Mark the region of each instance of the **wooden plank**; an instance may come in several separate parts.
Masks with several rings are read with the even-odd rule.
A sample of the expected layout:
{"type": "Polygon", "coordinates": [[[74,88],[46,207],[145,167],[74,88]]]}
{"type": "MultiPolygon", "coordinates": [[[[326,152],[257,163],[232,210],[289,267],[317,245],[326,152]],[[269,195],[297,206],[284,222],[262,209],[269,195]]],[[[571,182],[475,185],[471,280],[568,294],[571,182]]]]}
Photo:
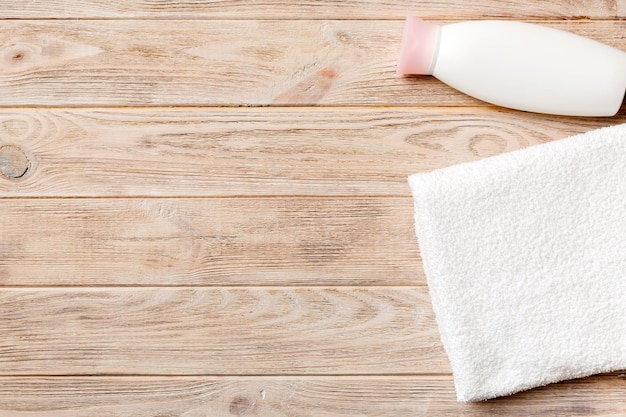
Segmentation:
{"type": "Polygon", "coordinates": [[[3,290],[0,294],[0,375],[77,375],[122,374],[165,375],[338,374],[404,374],[449,372],[449,366],[442,347],[425,287],[282,288],[278,287],[245,289],[231,288],[176,289],[154,288],[3,290]]]}
{"type": "Polygon", "coordinates": [[[396,0],[392,2],[383,0],[355,0],[351,1],[309,0],[294,2],[282,0],[259,0],[211,1],[201,2],[189,0],[166,1],[124,0],[115,0],[104,2],[100,0],[45,0],[16,2],[11,0],[1,0],[0,5],[4,18],[115,18],[132,19],[136,18],[241,19],[330,19],[334,18],[355,19],[380,19],[401,18],[408,14],[413,14],[431,18],[445,18],[451,16],[457,19],[506,18],[590,18],[603,19],[616,17],[616,5],[623,0],[604,0],[586,1],[580,0],[547,2],[539,0],[528,0],[521,9],[517,3],[496,3],[492,1],[446,0],[426,0],[418,2],[410,0],[396,0]]]}
{"type": "Polygon", "coordinates": [[[546,116],[519,112],[477,108],[450,109],[380,108],[257,108],[220,109],[0,110],[0,197],[41,196],[57,197],[94,196],[182,196],[297,195],[408,196],[407,175],[466,162],[587,131],[598,127],[626,122],[626,111],[618,117],[589,119],[546,116]]]}
{"type": "Polygon", "coordinates": [[[176,378],[116,377],[16,378],[0,378],[0,417],[100,417],[106,415],[141,417],[210,415],[216,417],[249,416],[265,417],[298,416],[304,417],[379,416],[413,417],[418,416],[476,417],[502,415],[513,417],[540,416],[562,417],[583,416],[623,416],[626,411],[623,399],[626,395],[626,386],[623,375],[608,374],[564,382],[532,390],[509,397],[473,404],[456,404],[451,376],[371,377],[304,377],[176,378]]]}
{"type": "MultiPolygon", "coordinates": [[[[404,21],[354,21],[350,20],[312,21],[261,20],[247,21],[50,21],[1,21],[0,40],[3,64],[0,69],[0,106],[148,106],[171,105],[183,106],[302,105],[404,105],[439,106],[480,105],[479,101],[457,92],[430,77],[400,77],[395,69],[404,21]]],[[[626,50],[626,40],[623,35],[626,22],[618,20],[544,22],[549,26],[572,31],[626,50]]]]}
{"type": "Polygon", "coordinates": [[[413,227],[412,203],[410,198],[382,199],[298,198],[258,199],[237,198],[233,199],[50,199],[0,200],[0,286],[168,285],[411,285],[424,283],[413,227]]]}

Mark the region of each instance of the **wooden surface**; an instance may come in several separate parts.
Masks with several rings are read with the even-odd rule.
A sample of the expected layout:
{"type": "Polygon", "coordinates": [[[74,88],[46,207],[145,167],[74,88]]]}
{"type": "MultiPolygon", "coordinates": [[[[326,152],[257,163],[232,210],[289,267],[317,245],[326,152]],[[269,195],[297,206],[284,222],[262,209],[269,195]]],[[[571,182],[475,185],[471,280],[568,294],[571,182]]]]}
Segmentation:
{"type": "MultiPolygon", "coordinates": [[[[288,106],[298,105],[349,106],[479,106],[483,103],[455,91],[432,78],[426,78],[417,83],[414,78],[397,76],[395,68],[404,21],[400,20],[182,20],[169,21],[138,20],[21,20],[3,22],[0,40],[2,47],[0,79],[0,106],[254,106],[265,105],[288,106]]],[[[550,21],[542,22],[548,26],[567,30],[616,46],[623,44],[623,20],[550,21]]],[[[435,20],[443,24],[450,20],[435,20]]]]}
{"type": "Polygon", "coordinates": [[[449,365],[439,339],[413,230],[412,203],[405,178],[410,174],[478,159],[626,121],[626,107],[614,118],[595,119],[542,116],[493,107],[463,95],[429,77],[398,77],[395,68],[404,15],[415,14],[443,23],[484,18],[525,20],[576,32],[626,50],[626,1],[616,0],[506,3],[497,1],[286,1],[0,0],[0,417],[97,416],[161,417],[240,416],[622,416],[626,415],[626,378],[622,372],[569,381],[478,404],[456,404],[449,365]]]}

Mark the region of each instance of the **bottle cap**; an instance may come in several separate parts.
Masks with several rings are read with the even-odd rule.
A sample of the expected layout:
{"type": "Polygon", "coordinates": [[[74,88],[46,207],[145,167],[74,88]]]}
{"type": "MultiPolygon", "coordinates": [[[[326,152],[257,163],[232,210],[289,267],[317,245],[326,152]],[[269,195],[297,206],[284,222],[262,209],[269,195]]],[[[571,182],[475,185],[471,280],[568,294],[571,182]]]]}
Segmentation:
{"type": "Polygon", "coordinates": [[[406,20],[402,41],[400,55],[397,70],[398,74],[408,74],[431,75],[434,68],[435,57],[438,47],[440,31],[440,26],[425,21],[417,17],[409,16],[406,20]]]}

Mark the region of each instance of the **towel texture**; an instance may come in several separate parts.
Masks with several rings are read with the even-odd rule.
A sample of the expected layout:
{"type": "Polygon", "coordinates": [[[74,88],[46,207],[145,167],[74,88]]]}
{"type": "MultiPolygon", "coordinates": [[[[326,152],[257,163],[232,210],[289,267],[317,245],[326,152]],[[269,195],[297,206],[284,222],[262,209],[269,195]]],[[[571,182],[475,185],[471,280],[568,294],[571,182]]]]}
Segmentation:
{"type": "Polygon", "coordinates": [[[624,124],[474,162],[410,176],[409,183],[414,197],[416,230],[430,292],[442,340],[452,366],[458,400],[465,402],[491,398],[562,380],[626,368],[626,128],[624,124]]]}

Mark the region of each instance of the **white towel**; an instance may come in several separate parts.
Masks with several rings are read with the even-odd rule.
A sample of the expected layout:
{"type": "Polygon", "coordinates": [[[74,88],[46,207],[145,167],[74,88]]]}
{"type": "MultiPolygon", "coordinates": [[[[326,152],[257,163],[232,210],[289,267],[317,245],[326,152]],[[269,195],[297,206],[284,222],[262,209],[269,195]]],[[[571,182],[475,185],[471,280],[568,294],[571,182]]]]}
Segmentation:
{"type": "Polygon", "coordinates": [[[624,124],[497,156],[409,177],[409,183],[414,197],[416,230],[432,301],[443,343],[451,363],[458,400],[464,402],[492,398],[566,379],[581,377],[597,373],[626,369],[626,128],[624,124]]]}

